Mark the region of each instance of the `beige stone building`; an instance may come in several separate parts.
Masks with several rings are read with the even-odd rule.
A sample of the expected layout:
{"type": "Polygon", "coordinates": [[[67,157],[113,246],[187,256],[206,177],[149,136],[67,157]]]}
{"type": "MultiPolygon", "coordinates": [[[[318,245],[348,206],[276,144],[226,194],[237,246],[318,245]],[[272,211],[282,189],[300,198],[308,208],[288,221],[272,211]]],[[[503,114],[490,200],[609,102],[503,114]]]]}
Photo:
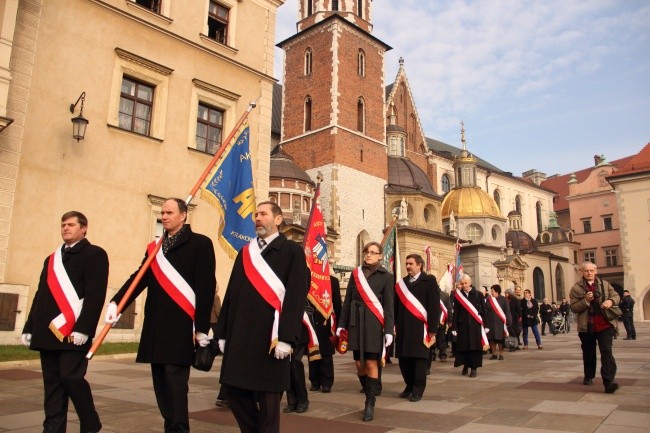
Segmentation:
{"type": "MultiPolygon", "coordinates": [[[[60,244],[59,223],[61,214],[72,209],[84,212],[89,219],[88,240],[105,248],[110,258],[109,297],[140,264],[147,243],[162,232],[158,218],[162,198],[172,196],[185,198],[212,157],[219,142],[227,136],[251,100],[258,102],[249,119],[255,184],[258,197],[268,196],[274,35],[276,11],[284,0],[162,0],[4,0],[0,5],[0,128],[6,127],[0,134],[0,291],[2,310],[0,343],[17,343],[45,258],[60,244]],[[71,118],[79,116],[81,108],[88,123],[83,140],[73,139],[71,118]],[[70,107],[84,94],[72,113],[70,107]]],[[[232,263],[217,245],[218,213],[209,205],[196,197],[189,218],[194,230],[211,236],[216,247],[218,283],[224,287],[228,279],[232,263]]],[[[123,317],[122,329],[112,330],[109,339],[128,339],[139,333],[144,299],[138,299],[131,312],[123,317]]]]}

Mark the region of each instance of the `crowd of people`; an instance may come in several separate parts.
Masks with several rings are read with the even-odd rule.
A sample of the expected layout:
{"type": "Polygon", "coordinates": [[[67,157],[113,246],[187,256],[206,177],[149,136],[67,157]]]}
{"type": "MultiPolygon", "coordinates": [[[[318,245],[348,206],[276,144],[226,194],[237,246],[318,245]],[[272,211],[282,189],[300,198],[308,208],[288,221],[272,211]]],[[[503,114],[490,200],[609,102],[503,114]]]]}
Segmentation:
{"type": "MultiPolygon", "coordinates": [[[[256,237],[238,253],[222,303],[216,287],[214,248],[209,238],[190,230],[185,202],[174,198],[166,200],[162,207],[163,236],[148,246],[142,263],[110,301],[105,311],[105,323],[113,326],[120,320],[120,312],[147,289],[142,332],[136,362],[150,364],[153,387],[165,432],[189,432],[188,399],[190,370],[196,346],[206,347],[213,337],[223,355],[217,406],[230,407],[242,432],[280,432],[280,413],[305,412],[310,408],[303,360],[314,340],[319,341],[319,354],[308,361],[309,392],[331,392],[335,382],[333,355],[350,349],[365,399],[362,420],[373,421],[376,400],[382,391],[381,372],[393,349],[405,386],[399,397],[415,403],[422,399],[433,360],[446,361],[449,355],[465,377],[476,378],[485,358],[502,362],[505,350],[528,350],[530,329],[538,349],[543,349],[542,336],[570,331],[573,314],[581,346],[584,369],[583,385],[592,385],[596,372],[596,346],[601,354],[601,374],[606,394],[618,390],[612,345],[620,314],[629,340],[637,339],[633,321],[634,301],[627,290],[622,291],[597,276],[597,267],[589,261],[581,265],[582,276],[559,305],[534,299],[530,290],[516,286],[505,290],[499,285],[475,288],[469,275],[461,274],[451,294],[441,290],[435,277],[425,272],[423,257],[410,253],[405,260],[406,276],[398,281],[382,264],[382,244],[371,241],[363,247],[363,263],[352,271],[342,303],[338,279],[331,275],[333,314],[325,318],[309,301],[310,277],[303,248],[278,231],[283,219],[281,208],[273,202],[260,202],[255,211],[256,237]],[[287,393],[287,405],[281,410],[283,393],[287,393]]],[[[68,400],[73,401],[83,432],[98,432],[102,427],[86,377],[87,356],[105,299],[108,276],[107,252],[86,240],[88,221],[83,214],[72,210],[61,217],[62,246],[45,259],[38,288],[23,331],[22,343],[40,353],[44,387],[44,432],[66,432],[68,400]]]]}

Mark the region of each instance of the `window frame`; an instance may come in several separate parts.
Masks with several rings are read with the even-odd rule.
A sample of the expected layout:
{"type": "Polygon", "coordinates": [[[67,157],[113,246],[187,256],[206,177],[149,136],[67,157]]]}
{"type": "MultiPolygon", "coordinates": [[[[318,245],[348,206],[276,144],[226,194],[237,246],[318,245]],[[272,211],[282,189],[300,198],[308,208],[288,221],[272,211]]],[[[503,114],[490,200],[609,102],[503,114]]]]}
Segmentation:
{"type": "Polygon", "coordinates": [[[603,230],[608,231],[614,230],[613,229],[613,220],[612,215],[605,215],[601,218],[603,218],[603,230]]]}
{"type": "Polygon", "coordinates": [[[224,110],[201,101],[199,100],[197,109],[195,141],[196,145],[195,149],[200,152],[202,152],[213,156],[219,148],[224,138],[223,134],[224,130],[223,126],[225,121],[225,112],[224,110]],[[219,139],[215,143],[215,151],[213,152],[209,151],[210,147],[209,142],[210,132],[210,128],[219,130],[219,139]],[[206,137],[200,137],[205,139],[205,149],[199,149],[199,139],[198,130],[200,125],[206,125],[206,137]],[[218,112],[221,120],[220,124],[210,122],[210,112],[218,112]],[[208,120],[202,119],[199,115],[202,107],[208,111],[208,120]]]}
{"type": "Polygon", "coordinates": [[[361,133],[365,133],[366,119],[366,115],[365,102],[362,96],[357,99],[357,121],[356,130],[361,133]]]}
{"type": "Polygon", "coordinates": [[[365,77],[366,71],[365,58],[365,54],[364,50],[360,48],[358,52],[357,58],[358,64],[358,68],[357,72],[360,77],[365,77]]]}
{"type": "Polygon", "coordinates": [[[304,75],[307,76],[312,74],[313,68],[313,51],[311,47],[309,47],[305,50],[304,61],[304,75]]]}
{"type": "Polygon", "coordinates": [[[581,219],[581,220],[583,227],[583,233],[587,234],[588,233],[592,233],[592,231],[591,218],[583,218],[585,219],[581,219]]]}
{"type": "Polygon", "coordinates": [[[441,177],[441,191],[445,194],[451,191],[451,180],[450,176],[446,173],[443,173],[441,177]]]}
{"type": "Polygon", "coordinates": [[[618,261],[618,248],[614,247],[609,247],[611,248],[604,248],[605,259],[606,267],[614,267],[619,266],[618,261]]]}
{"type": "Polygon", "coordinates": [[[307,95],[304,101],[304,108],[303,106],[304,113],[303,132],[307,132],[311,131],[313,126],[312,124],[313,102],[311,96],[307,95]]]}
{"type": "Polygon", "coordinates": [[[122,88],[125,80],[132,82],[135,86],[134,91],[134,95],[127,94],[121,91],[120,94],[120,102],[118,112],[118,125],[120,129],[141,135],[150,136],[155,96],[155,86],[124,74],[122,77],[122,88]],[[151,99],[150,101],[145,100],[138,97],[140,87],[146,87],[150,89],[151,99]],[[122,99],[126,99],[132,101],[133,105],[131,113],[124,113],[121,111],[122,103],[122,99]],[[138,118],[136,114],[139,106],[144,106],[148,107],[148,118],[144,119],[138,118]],[[135,127],[138,119],[142,120],[146,120],[147,124],[146,132],[136,131],[135,127]],[[122,114],[128,114],[131,118],[131,124],[128,128],[123,125],[120,119],[122,114]]]}
{"type": "Polygon", "coordinates": [[[583,262],[590,262],[596,264],[596,250],[586,250],[582,252],[583,260],[583,262]]]}
{"type": "Polygon", "coordinates": [[[206,20],[207,29],[206,36],[210,39],[224,45],[229,45],[228,41],[230,29],[231,16],[230,18],[231,7],[225,5],[221,2],[212,0],[209,0],[208,5],[207,22],[206,20]],[[210,30],[211,28],[210,23],[211,19],[217,23],[223,25],[222,29],[217,29],[217,33],[213,36],[210,35],[210,30]],[[219,8],[226,10],[226,17],[225,19],[219,15],[219,8]],[[211,12],[212,5],[216,7],[217,13],[215,14],[211,12]],[[219,38],[219,30],[223,30],[223,34],[222,38],[219,38]]]}

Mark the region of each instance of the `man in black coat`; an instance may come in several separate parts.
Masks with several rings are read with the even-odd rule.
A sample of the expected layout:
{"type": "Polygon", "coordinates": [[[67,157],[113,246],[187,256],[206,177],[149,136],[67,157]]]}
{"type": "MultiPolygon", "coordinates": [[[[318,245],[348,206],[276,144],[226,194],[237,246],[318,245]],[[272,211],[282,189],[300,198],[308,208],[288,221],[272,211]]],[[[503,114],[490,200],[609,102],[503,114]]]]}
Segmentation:
{"type": "Polygon", "coordinates": [[[220,382],[224,387],[234,415],[242,432],[279,432],[280,405],[282,393],[289,387],[290,355],[292,346],[299,338],[302,326],[302,318],[309,288],[310,278],[303,248],[277,231],[283,219],[282,212],[277,203],[263,202],[258,205],[255,215],[257,238],[239,252],[234,264],[218,321],[216,337],[224,355],[221,368],[220,382]],[[280,311],[269,303],[263,294],[271,296],[283,294],[280,311]],[[261,272],[258,279],[254,271],[261,272]],[[278,336],[271,340],[272,335],[278,336]]]}
{"type": "Polygon", "coordinates": [[[85,378],[88,362],[85,356],[91,345],[106,295],[109,264],[106,252],[101,248],[91,244],[85,237],[88,225],[86,217],[80,212],[72,211],[64,214],[61,219],[61,234],[65,244],[45,260],[38,287],[22,335],[22,342],[31,349],[40,351],[41,364],[44,386],[44,404],[45,418],[43,425],[45,433],[66,432],[68,397],[73,401],[79,419],[81,432],[97,432],[102,426],[95,408],[90,387],[85,378]],[[61,326],[62,310],[58,304],[63,300],[80,313],[62,320],[66,324],[61,326]],[[63,296],[54,297],[53,292],[63,296]],[[66,292],[66,288],[76,293],[66,292]]]}
{"type": "Polygon", "coordinates": [[[461,290],[456,292],[455,296],[462,297],[466,300],[468,305],[472,305],[478,316],[474,317],[470,312],[469,307],[465,307],[463,303],[458,299],[455,300],[453,323],[452,325],[457,334],[456,356],[455,360],[454,367],[463,366],[462,374],[466,376],[471,369],[469,377],[477,377],[477,369],[482,366],[482,356],[484,348],[484,343],[482,337],[482,326],[477,319],[478,318],[485,322],[485,298],[481,293],[471,286],[472,279],[465,273],[460,279],[461,290]]]}
{"type": "Polygon", "coordinates": [[[557,332],[552,322],[553,312],[553,308],[551,304],[550,305],[545,297],[541,305],[540,303],[539,309],[541,318],[542,326],[542,335],[546,335],[545,328],[548,323],[549,330],[554,336],[557,332]]]}
{"type": "MultiPolygon", "coordinates": [[[[313,308],[313,326],[318,338],[321,358],[320,360],[309,361],[309,379],[311,383],[310,391],[321,391],[324,393],[330,393],[334,380],[334,371],[333,356],[335,353],[335,349],[331,342],[330,338],[332,335],[332,316],[326,319],[318,309],[313,308]]],[[[332,298],[334,317],[338,320],[341,313],[342,302],[340,290],[340,284],[338,278],[331,276],[332,298]]]]}
{"type": "MultiPolygon", "coordinates": [[[[189,432],[188,395],[188,384],[194,349],[194,341],[203,346],[207,345],[211,312],[216,288],[214,247],[211,240],[206,236],[192,232],[189,224],[185,224],[187,216],[187,204],[180,199],[170,198],[162,204],[162,223],[165,230],[160,251],[136,287],[125,308],[131,303],[148,287],[148,291],[144,311],[144,320],[136,362],[151,364],[153,384],[158,406],[164,421],[165,432],[189,432]],[[156,262],[164,273],[163,277],[176,281],[171,288],[158,272],[156,262]],[[193,312],[186,304],[193,294],[194,300],[193,312]]],[[[138,273],[139,268],[124,284],[110,302],[106,315],[106,323],[117,323],[117,305],[121,300],[138,273]]],[[[154,246],[152,242],[149,246],[143,263],[154,246]]]]}
{"type": "Polygon", "coordinates": [[[636,340],[636,332],[633,319],[633,313],[635,302],[631,296],[629,290],[624,290],[624,295],[621,300],[619,304],[622,312],[622,318],[626,331],[626,336],[625,340],[636,340]]]}
{"type": "Polygon", "coordinates": [[[406,259],[406,268],[408,275],[403,278],[403,283],[419,305],[415,303],[398,288],[395,299],[396,355],[406,387],[399,395],[402,398],[407,398],[412,402],[420,401],[426,386],[427,367],[431,345],[435,344],[437,331],[440,320],[440,290],[435,277],[422,272],[423,260],[419,254],[409,254],[406,259]],[[426,311],[426,335],[427,341],[425,345],[425,323],[416,315],[426,311]]]}

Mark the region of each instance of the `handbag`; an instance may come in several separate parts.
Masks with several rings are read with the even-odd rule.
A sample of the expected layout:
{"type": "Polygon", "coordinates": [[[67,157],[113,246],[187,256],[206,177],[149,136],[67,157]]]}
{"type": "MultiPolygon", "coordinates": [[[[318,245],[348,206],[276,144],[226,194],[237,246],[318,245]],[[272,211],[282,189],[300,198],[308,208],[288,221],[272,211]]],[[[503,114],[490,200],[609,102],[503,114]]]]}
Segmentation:
{"type": "Polygon", "coordinates": [[[612,305],[610,308],[606,309],[603,308],[602,311],[607,321],[613,321],[618,320],[618,319],[622,314],[622,312],[619,306],[612,305]]]}
{"type": "Polygon", "coordinates": [[[517,339],[515,337],[511,336],[507,336],[504,340],[504,348],[507,349],[513,349],[517,347],[518,345],[517,339]]]}
{"type": "Polygon", "coordinates": [[[202,347],[196,342],[193,356],[192,367],[199,370],[204,371],[210,371],[212,367],[215,358],[219,352],[218,342],[214,339],[210,339],[208,346],[202,347]]]}

